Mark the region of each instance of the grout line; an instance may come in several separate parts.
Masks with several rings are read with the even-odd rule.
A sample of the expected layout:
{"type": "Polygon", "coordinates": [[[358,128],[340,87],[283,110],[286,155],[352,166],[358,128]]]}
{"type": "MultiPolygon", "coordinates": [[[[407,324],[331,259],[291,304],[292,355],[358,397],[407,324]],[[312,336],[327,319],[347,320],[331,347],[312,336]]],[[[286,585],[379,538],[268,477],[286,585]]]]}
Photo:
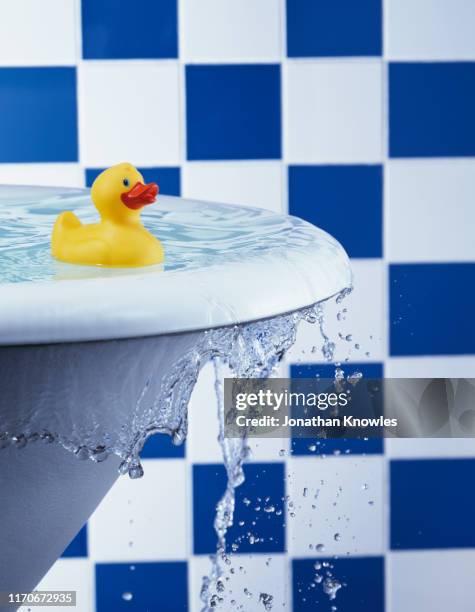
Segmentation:
{"type": "Polygon", "coordinates": [[[286,0],[280,0],[280,9],[279,13],[280,19],[280,27],[279,31],[280,35],[280,97],[281,117],[280,121],[281,143],[281,157],[280,161],[281,167],[281,214],[287,214],[289,210],[289,191],[288,174],[287,153],[288,145],[287,141],[288,131],[288,100],[286,95],[288,79],[286,56],[287,56],[287,36],[286,13],[286,0]]]}
{"type": "Polygon", "coordinates": [[[187,140],[186,101],[186,63],[184,60],[184,45],[186,30],[184,15],[184,0],[177,0],[177,15],[178,19],[177,24],[178,46],[178,91],[179,113],[179,161],[180,171],[181,193],[185,192],[185,185],[183,167],[187,160],[187,140]]]}
{"type": "MultiPolygon", "coordinates": [[[[383,110],[382,117],[383,190],[382,215],[382,237],[383,241],[382,258],[385,263],[384,267],[383,288],[383,319],[384,323],[383,370],[384,375],[387,376],[390,345],[390,330],[389,265],[388,257],[390,249],[389,214],[389,174],[388,170],[389,152],[389,64],[387,59],[388,55],[389,27],[389,0],[382,0],[382,35],[383,39],[382,52],[382,106],[383,110]]],[[[382,502],[383,548],[384,605],[386,612],[390,612],[390,594],[391,590],[389,566],[390,508],[389,460],[387,442],[385,439],[383,453],[383,498],[382,502]]]]}
{"type": "Polygon", "coordinates": [[[286,60],[291,64],[299,64],[297,65],[306,64],[333,65],[342,63],[349,64],[355,64],[359,65],[366,64],[373,65],[379,63],[383,57],[382,55],[366,56],[351,56],[343,55],[341,56],[319,56],[297,57],[286,57],[286,60]]]}
{"type": "Polygon", "coordinates": [[[85,123],[84,108],[83,65],[82,52],[83,54],[82,43],[82,23],[81,0],[74,0],[75,10],[75,34],[76,62],[75,66],[76,70],[76,94],[77,116],[78,159],[79,166],[82,177],[81,186],[86,186],[84,155],[84,135],[85,123]]]}

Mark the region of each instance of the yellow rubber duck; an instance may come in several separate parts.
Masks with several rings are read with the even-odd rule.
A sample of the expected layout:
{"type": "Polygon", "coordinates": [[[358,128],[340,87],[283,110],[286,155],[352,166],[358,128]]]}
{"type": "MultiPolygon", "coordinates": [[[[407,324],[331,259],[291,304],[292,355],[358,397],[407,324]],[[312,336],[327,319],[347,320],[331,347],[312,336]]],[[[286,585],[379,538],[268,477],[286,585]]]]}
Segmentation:
{"type": "Polygon", "coordinates": [[[51,244],[52,254],[58,260],[74,264],[113,267],[138,267],[161,263],[164,258],[164,251],[161,244],[142,224],[140,217],[143,206],[153,203],[158,193],[158,187],[156,183],[145,184],[142,176],[135,167],[128,163],[120,163],[102,172],[94,181],[91,191],[92,200],[101,217],[100,223],[83,225],[73,212],[64,212],[59,215],[53,228],[51,244]]]}

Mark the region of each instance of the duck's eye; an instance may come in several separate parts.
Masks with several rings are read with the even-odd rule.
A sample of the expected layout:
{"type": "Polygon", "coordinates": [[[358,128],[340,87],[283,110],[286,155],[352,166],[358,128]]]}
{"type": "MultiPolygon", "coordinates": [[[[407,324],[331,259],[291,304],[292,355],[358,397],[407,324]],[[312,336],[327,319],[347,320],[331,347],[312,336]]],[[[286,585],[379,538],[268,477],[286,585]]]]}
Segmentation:
{"type": "Polygon", "coordinates": [[[129,184],[129,179],[125,178],[123,180],[123,185],[126,187],[128,187],[130,183],[129,184]]]}

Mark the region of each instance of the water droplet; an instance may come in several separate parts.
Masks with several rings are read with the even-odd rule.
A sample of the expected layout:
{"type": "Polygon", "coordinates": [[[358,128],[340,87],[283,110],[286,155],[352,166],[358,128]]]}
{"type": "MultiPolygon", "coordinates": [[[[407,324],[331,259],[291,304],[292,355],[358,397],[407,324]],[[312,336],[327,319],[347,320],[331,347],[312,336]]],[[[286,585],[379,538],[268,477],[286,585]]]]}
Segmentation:
{"type": "Polygon", "coordinates": [[[85,460],[89,459],[90,455],[90,452],[88,448],[84,446],[80,446],[77,450],[76,453],[76,457],[80,460],[85,460]]]}
{"type": "Polygon", "coordinates": [[[100,463],[106,460],[108,456],[108,452],[105,446],[101,445],[96,447],[92,453],[91,457],[96,463],[100,463]]]}
{"type": "Polygon", "coordinates": [[[337,591],[342,587],[341,583],[337,580],[333,578],[328,577],[324,579],[323,588],[324,593],[328,595],[330,600],[332,600],[336,598],[337,591]]]}
{"type": "Polygon", "coordinates": [[[244,588],[244,590],[243,591],[246,596],[246,597],[250,598],[252,597],[252,593],[250,592],[248,588],[244,588]]]}
{"type": "Polygon", "coordinates": [[[320,543],[315,546],[317,547],[315,547],[318,552],[323,552],[325,551],[325,547],[324,544],[320,543]]]}
{"type": "Polygon", "coordinates": [[[363,378],[363,374],[359,371],[356,371],[347,377],[348,382],[354,386],[363,378]]]}
{"type": "Polygon", "coordinates": [[[334,536],[334,540],[338,542],[339,541],[341,540],[341,535],[339,533],[335,533],[334,536]]]}
{"type": "Polygon", "coordinates": [[[130,478],[133,479],[138,479],[143,477],[144,473],[143,467],[142,466],[140,462],[134,464],[129,468],[128,473],[130,478]]]}
{"type": "Polygon", "coordinates": [[[133,597],[133,594],[130,592],[124,592],[122,595],[122,599],[127,602],[132,601],[133,597]]]}
{"type": "Polygon", "coordinates": [[[273,596],[269,594],[265,593],[260,593],[259,597],[259,601],[263,604],[265,610],[268,611],[272,609],[273,600],[273,596]]]}

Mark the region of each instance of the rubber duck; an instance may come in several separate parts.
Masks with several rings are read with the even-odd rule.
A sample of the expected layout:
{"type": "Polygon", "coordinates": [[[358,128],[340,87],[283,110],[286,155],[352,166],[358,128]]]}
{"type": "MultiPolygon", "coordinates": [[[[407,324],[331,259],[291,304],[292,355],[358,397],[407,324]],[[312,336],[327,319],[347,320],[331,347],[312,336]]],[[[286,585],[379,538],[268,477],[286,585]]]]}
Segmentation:
{"type": "Polygon", "coordinates": [[[112,267],[133,267],[146,266],[161,263],[164,258],[164,251],[161,244],[142,224],[140,216],[143,207],[154,202],[158,193],[158,187],[156,183],[145,184],[142,176],[136,168],[129,163],[121,163],[105,170],[95,180],[91,189],[91,198],[100,215],[100,222],[95,224],[82,224],[75,214],[69,211],[61,213],[58,217],[53,228],[51,244],[52,255],[57,259],[68,263],[112,267]]]}

